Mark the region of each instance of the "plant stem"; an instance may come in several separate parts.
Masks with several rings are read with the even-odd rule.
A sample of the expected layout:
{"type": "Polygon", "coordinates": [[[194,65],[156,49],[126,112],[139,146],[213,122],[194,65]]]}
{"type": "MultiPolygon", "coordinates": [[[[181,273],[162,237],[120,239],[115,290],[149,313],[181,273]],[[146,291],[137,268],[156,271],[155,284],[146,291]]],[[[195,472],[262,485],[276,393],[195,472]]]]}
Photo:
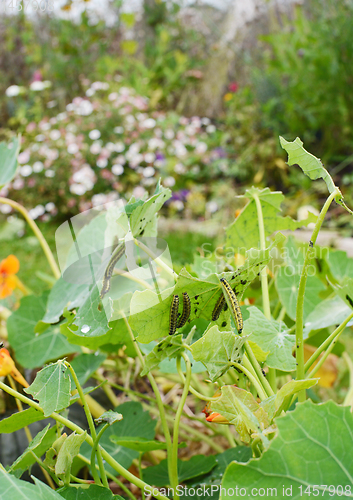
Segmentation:
{"type": "MultiPolygon", "coordinates": [[[[170,483],[172,488],[176,489],[177,484],[175,484],[175,475],[172,470],[171,466],[172,448],[172,442],[167,421],[162,399],[157,385],[153,376],[151,373],[147,373],[147,377],[151,385],[153,391],[155,395],[160,417],[161,422],[166,442],[167,447],[168,465],[168,471],[170,483]]],[[[122,314],[123,318],[139,359],[141,364],[142,370],[145,366],[144,358],[138,346],[135,338],[131,328],[128,322],[126,317],[122,314]]]]}
{"type": "Polygon", "coordinates": [[[330,335],[318,348],[304,365],[304,371],[305,369],[306,373],[319,356],[331,343],[343,330],[350,320],[353,319],[353,312],[330,334],[330,335]]]}
{"type": "Polygon", "coordinates": [[[349,388],[342,406],[351,406],[351,413],[353,410],[353,364],[351,359],[347,353],[348,352],[344,352],[343,355],[345,361],[348,367],[350,383],[349,381],[349,388]]]}
{"type": "MultiPolygon", "coordinates": [[[[219,398],[205,396],[196,390],[190,385],[189,386],[189,391],[194,395],[200,399],[206,401],[213,401],[219,398]]],[[[184,375],[182,371],[180,362],[178,363],[177,364],[177,368],[179,375],[185,385],[186,381],[186,380],[184,375]]]]}
{"type": "Polygon", "coordinates": [[[23,206],[16,202],[12,200],[6,198],[0,197],[0,203],[9,205],[20,213],[25,219],[33,231],[39,242],[45,254],[52,271],[56,279],[59,279],[61,273],[60,272],[50,248],[47,242],[42,233],[37,225],[31,217],[28,212],[23,206]]]}
{"type": "MultiPolygon", "coordinates": [[[[329,207],[334,199],[339,193],[339,192],[336,188],[327,199],[319,215],[308,246],[303,266],[299,284],[296,311],[296,361],[297,365],[296,376],[296,380],[303,380],[305,375],[304,362],[303,322],[304,302],[304,297],[310,261],[312,257],[313,249],[319,232],[329,207]]],[[[306,390],[304,389],[298,393],[298,402],[304,402],[306,398],[306,390]]]]}
{"type": "MultiPolygon", "coordinates": [[[[239,369],[247,376],[249,380],[253,385],[258,393],[259,396],[262,401],[266,399],[267,399],[267,395],[256,378],[249,370],[249,366],[247,368],[241,364],[237,363],[232,363],[232,364],[235,368],[239,369]]],[[[243,360],[243,364],[247,363],[245,362],[246,358],[244,356],[243,360]]]]}
{"type": "MultiPolygon", "coordinates": [[[[101,448],[102,456],[107,463],[117,472],[133,484],[140,488],[151,489],[151,486],[142,481],[118,463],[108,452],[101,448]]],[[[86,433],[85,441],[92,447],[94,443],[92,437],[85,432],[82,428],[68,419],[55,412],[47,416],[62,424],[78,434],[82,434],[86,433]]],[[[44,414],[44,410],[36,403],[22,394],[14,390],[2,382],[0,380],[0,388],[9,394],[44,414]]],[[[155,491],[154,496],[159,500],[169,500],[167,497],[159,492],[155,491]]]]}
{"type": "MultiPolygon", "coordinates": [[[[83,391],[76,374],[74,370],[70,364],[66,360],[64,363],[69,369],[72,376],[81,400],[90,430],[93,441],[94,444],[97,440],[97,436],[95,427],[91,413],[84,395],[83,391]]],[[[107,479],[105,475],[105,471],[101,454],[99,446],[97,449],[97,459],[102,480],[103,484],[107,483],[107,479]]],[[[92,471],[93,478],[99,480],[98,484],[100,484],[100,481],[98,477],[94,477],[96,473],[95,467],[92,471]]]]}
{"type": "Polygon", "coordinates": [[[158,265],[166,271],[169,275],[175,279],[179,276],[174,272],[175,271],[171,268],[166,264],[158,257],[145,245],[142,242],[135,238],[134,243],[140,248],[158,265]]]}
{"type": "Polygon", "coordinates": [[[247,340],[244,344],[245,350],[250,362],[253,367],[260,382],[264,389],[264,390],[268,397],[274,395],[274,392],[265,376],[263,374],[260,366],[247,340]]]}
{"type": "MultiPolygon", "coordinates": [[[[99,445],[99,441],[105,430],[109,427],[110,423],[106,423],[100,430],[95,439],[93,445],[91,455],[91,467],[92,473],[94,472],[97,476],[97,471],[95,465],[95,457],[96,453],[98,454],[99,445]]],[[[109,488],[109,486],[106,475],[102,473],[100,466],[99,465],[99,469],[101,473],[102,477],[103,486],[107,488],[109,488]]],[[[98,476],[98,483],[96,484],[100,484],[100,481],[98,476]]],[[[94,477],[94,478],[96,482],[96,478],[94,477]]]]}
{"type": "MultiPolygon", "coordinates": [[[[138,465],[139,475],[141,480],[143,479],[142,464],[142,457],[143,453],[141,452],[139,452],[139,456],[138,465]]],[[[141,490],[141,492],[142,500],[145,500],[145,497],[144,490],[141,490]]]]}
{"type": "MultiPolygon", "coordinates": [[[[191,365],[190,361],[188,357],[185,353],[181,353],[183,358],[186,366],[186,373],[185,382],[175,418],[173,433],[173,444],[172,457],[171,464],[173,473],[176,475],[176,485],[178,485],[178,437],[180,420],[189,390],[191,379],[192,372],[191,371],[191,365]]],[[[181,371],[181,357],[179,356],[176,361],[178,368],[178,372],[181,371]]],[[[179,495],[176,489],[175,490],[173,486],[174,492],[174,499],[178,500],[179,495]]]]}

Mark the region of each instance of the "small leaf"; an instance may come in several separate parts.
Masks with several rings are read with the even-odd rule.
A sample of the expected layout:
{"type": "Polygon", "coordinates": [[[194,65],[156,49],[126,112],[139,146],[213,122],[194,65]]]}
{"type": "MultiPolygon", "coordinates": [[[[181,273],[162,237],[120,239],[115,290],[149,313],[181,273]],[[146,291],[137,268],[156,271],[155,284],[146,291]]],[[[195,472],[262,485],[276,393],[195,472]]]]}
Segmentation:
{"type": "MultiPolygon", "coordinates": [[[[271,495],[275,497],[275,491],[268,488],[276,488],[278,498],[288,498],[283,492],[287,490],[290,498],[301,498],[299,486],[304,491],[309,485],[312,494],[314,485],[322,498],[339,498],[338,492],[344,490],[346,486],[350,487],[353,483],[352,463],[351,459],[353,446],[353,417],[348,407],[342,407],[331,401],[316,406],[309,400],[304,403],[297,404],[294,411],[288,412],[285,416],[277,418],[278,434],[271,442],[270,448],[258,459],[253,459],[247,464],[231,463],[226,470],[222,483],[223,490],[222,500],[234,500],[234,495],[230,492],[242,488],[249,492],[256,483],[257,490],[271,491],[271,495]],[[325,485],[331,485],[330,493],[325,485]],[[332,494],[333,486],[336,493],[332,494]]],[[[351,487],[347,496],[353,498],[351,487]]]]}
{"type": "Polygon", "coordinates": [[[295,360],[292,354],[295,341],[295,337],[289,334],[287,326],[282,322],[278,322],[272,319],[268,320],[260,310],[256,306],[251,306],[247,309],[251,317],[244,322],[244,333],[250,335],[251,340],[260,346],[264,352],[270,351],[265,363],[271,368],[275,368],[284,371],[291,371],[295,369],[295,360]]]}
{"type": "Polygon", "coordinates": [[[210,402],[210,409],[222,415],[229,423],[234,425],[243,442],[249,443],[251,434],[254,433],[260,437],[267,448],[269,442],[262,432],[270,423],[268,416],[261,406],[255,400],[251,393],[235,386],[223,386],[221,389],[221,394],[217,400],[210,402]]]}
{"type": "Polygon", "coordinates": [[[98,418],[94,420],[97,425],[103,423],[109,423],[109,425],[111,425],[122,420],[123,420],[123,415],[112,410],[109,410],[105,412],[98,418]]]}
{"type": "MultiPolygon", "coordinates": [[[[215,467],[216,463],[215,457],[213,456],[196,455],[187,460],[178,460],[178,478],[180,483],[199,475],[207,473],[215,467]]],[[[149,484],[159,487],[169,485],[168,467],[167,460],[162,460],[158,465],[144,469],[143,474],[144,480],[149,484]]]]}
{"type": "Polygon", "coordinates": [[[186,349],[182,347],[183,340],[183,336],[184,335],[181,334],[168,337],[157,344],[150,353],[146,356],[145,361],[145,366],[142,372],[141,371],[141,376],[145,376],[160,364],[163,360],[168,358],[171,359],[175,358],[180,355],[186,349]]]}
{"type": "Polygon", "coordinates": [[[5,185],[9,183],[15,176],[18,164],[17,159],[20,148],[20,137],[13,139],[11,143],[0,142],[0,189],[5,185]]]}
{"type": "Polygon", "coordinates": [[[10,417],[2,419],[0,422],[0,433],[12,433],[30,424],[44,419],[45,417],[42,412],[31,407],[27,409],[20,412],[13,413],[10,417]]]}
{"type": "Polygon", "coordinates": [[[59,411],[70,405],[70,395],[71,385],[70,378],[67,372],[67,368],[63,360],[60,360],[55,363],[48,365],[38,372],[34,381],[27,389],[24,389],[26,393],[31,394],[34,398],[38,400],[40,405],[44,411],[44,416],[49,416],[55,411],[59,411]]]}
{"type": "Polygon", "coordinates": [[[172,194],[170,189],[161,187],[159,191],[146,201],[143,205],[137,206],[135,210],[131,213],[130,222],[131,231],[134,237],[142,236],[144,230],[149,223],[155,218],[157,213],[165,202],[170,198],[172,194]]]}
{"type": "Polygon", "coordinates": [[[196,361],[201,361],[206,367],[213,383],[230,368],[232,367],[232,363],[241,363],[244,352],[243,347],[244,343],[247,339],[247,336],[242,336],[236,335],[232,332],[219,331],[218,327],[215,325],[208,330],[198,341],[191,345],[191,350],[193,357],[196,361]]]}
{"type": "Polygon", "coordinates": [[[67,437],[60,448],[57,458],[55,468],[55,474],[60,478],[67,477],[70,473],[71,468],[74,457],[79,453],[81,445],[85,441],[86,435],[86,431],[82,434],[77,434],[74,432],[67,437]]]}

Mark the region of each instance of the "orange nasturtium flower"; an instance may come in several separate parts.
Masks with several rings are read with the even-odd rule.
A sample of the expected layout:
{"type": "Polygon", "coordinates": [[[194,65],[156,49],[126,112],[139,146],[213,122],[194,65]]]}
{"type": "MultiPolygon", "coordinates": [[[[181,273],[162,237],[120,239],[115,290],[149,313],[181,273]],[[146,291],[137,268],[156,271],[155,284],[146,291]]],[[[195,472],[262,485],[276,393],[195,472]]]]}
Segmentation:
{"type": "Polygon", "coordinates": [[[12,294],[15,288],[19,286],[19,281],[16,274],[19,270],[20,266],[19,261],[14,255],[10,255],[0,262],[0,300],[12,294]]]}
{"type": "Polygon", "coordinates": [[[0,348],[0,376],[10,375],[18,382],[25,387],[28,387],[29,385],[22,375],[17,369],[13,360],[10,355],[9,351],[5,348],[0,348]]]}

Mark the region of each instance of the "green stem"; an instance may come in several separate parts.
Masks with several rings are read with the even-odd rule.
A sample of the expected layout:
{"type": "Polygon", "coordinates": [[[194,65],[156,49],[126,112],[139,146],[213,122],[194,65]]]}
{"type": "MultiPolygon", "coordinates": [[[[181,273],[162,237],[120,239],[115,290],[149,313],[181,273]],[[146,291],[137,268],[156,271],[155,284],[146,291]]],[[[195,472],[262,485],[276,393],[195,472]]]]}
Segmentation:
{"type": "MultiPolygon", "coordinates": [[[[110,423],[106,423],[101,429],[94,440],[94,441],[91,454],[91,470],[96,483],[100,485],[100,479],[97,473],[97,470],[95,466],[95,459],[96,453],[98,454],[99,441],[105,430],[109,427],[110,423]],[[97,481],[96,479],[98,479],[98,483],[97,481]]],[[[103,476],[100,465],[99,467],[102,477],[103,486],[104,486],[109,489],[109,486],[107,478],[104,472],[103,476]]]]}
{"type": "MultiPolygon", "coordinates": [[[[142,457],[143,453],[141,452],[139,452],[138,468],[139,474],[141,480],[143,479],[142,464],[142,457]]],[[[141,492],[142,500],[145,500],[145,497],[144,490],[141,490],[141,492]]]]}
{"type": "Polygon", "coordinates": [[[347,365],[349,373],[349,379],[350,379],[348,391],[346,395],[345,399],[343,403],[343,406],[351,406],[351,413],[353,410],[353,364],[351,359],[347,353],[348,352],[344,352],[343,355],[345,361],[347,365]]]}
{"type": "MultiPolygon", "coordinates": [[[[190,361],[188,357],[185,353],[181,353],[183,358],[186,366],[186,375],[185,382],[175,418],[173,433],[173,444],[171,466],[172,464],[172,471],[175,477],[176,486],[178,484],[178,452],[179,426],[181,417],[188,393],[192,374],[191,369],[191,365],[190,361]]],[[[181,371],[181,358],[180,355],[177,359],[178,372],[181,371]]],[[[174,499],[178,500],[179,495],[175,487],[174,490],[174,499]]]]}
{"type": "Polygon", "coordinates": [[[239,369],[246,375],[249,380],[253,385],[258,393],[259,396],[262,401],[264,400],[268,397],[263,388],[259,382],[256,377],[256,373],[252,374],[250,370],[251,365],[249,361],[244,356],[243,360],[243,364],[235,363],[237,362],[231,363],[235,368],[239,369]],[[249,363],[248,367],[242,366],[245,364],[249,363]]]}
{"type": "MultiPolygon", "coordinates": [[[[118,474],[122,476],[139,488],[151,489],[151,486],[139,479],[122,466],[106,451],[102,447],[102,457],[118,474]]],[[[92,437],[89,435],[80,427],[61,415],[55,412],[54,412],[46,418],[51,418],[62,424],[78,434],[86,434],[85,441],[92,447],[94,443],[92,437]]],[[[34,408],[44,414],[44,410],[36,403],[22,394],[12,389],[4,383],[0,381],[0,388],[14,397],[19,399],[24,403],[34,408]]],[[[159,492],[155,491],[154,496],[159,500],[169,500],[167,497],[159,492]]]]}
{"type": "Polygon", "coordinates": [[[260,366],[247,340],[244,345],[245,349],[245,351],[249,359],[249,361],[253,367],[259,380],[259,381],[268,397],[269,397],[275,394],[265,376],[263,374],[260,366]]]}
{"type": "Polygon", "coordinates": [[[163,269],[172,277],[175,279],[179,276],[174,272],[175,271],[166,264],[158,257],[145,245],[142,242],[135,238],[134,243],[140,248],[148,255],[149,255],[152,260],[163,269]]]}
{"type": "Polygon", "coordinates": [[[37,238],[45,254],[52,271],[56,279],[59,279],[61,274],[50,248],[47,242],[42,233],[37,225],[31,217],[28,212],[23,206],[16,202],[12,200],[6,198],[0,197],[0,203],[10,205],[14,209],[21,213],[21,214],[29,225],[37,238]]]}
{"type": "MultiPolygon", "coordinates": [[[[172,447],[172,443],[168,425],[162,399],[157,385],[152,374],[148,372],[147,377],[151,385],[153,391],[155,395],[159,413],[160,418],[167,447],[168,465],[168,471],[170,483],[175,492],[177,484],[175,484],[174,479],[174,475],[172,471],[171,465],[172,447]]],[[[143,356],[138,346],[135,338],[131,328],[125,316],[123,316],[124,321],[136,351],[138,357],[140,361],[142,369],[145,367],[145,361],[143,356]]]]}
{"type": "MultiPolygon", "coordinates": [[[[189,387],[189,391],[194,395],[200,399],[202,400],[209,401],[213,401],[218,399],[219,398],[205,396],[196,390],[190,385],[189,387]]],[[[179,375],[185,385],[186,381],[186,380],[184,375],[182,371],[180,362],[178,363],[177,364],[177,368],[179,375]]]]}
{"type": "MultiPolygon", "coordinates": [[[[309,266],[312,256],[314,246],[319,232],[329,207],[334,199],[339,193],[339,192],[336,188],[330,195],[326,201],[319,215],[313,231],[309,245],[306,253],[302,271],[299,284],[296,311],[296,361],[297,365],[296,376],[296,380],[303,380],[305,375],[304,362],[303,322],[304,302],[304,298],[309,266]]],[[[304,402],[306,398],[306,390],[304,389],[298,393],[298,402],[304,402]]]]}
{"type": "Polygon", "coordinates": [[[330,334],[330,335],[318,348],[309,359],[305,364],[304,367],[306,373],[319,356],[331,343],[343,330],[351,319],[353,319],[353,312],[330,334]]]}
{"type": "MultiPolygon", "coordinates": [[[[83,391],[76,374],[74,370],[70,364],[66,360],[64,363],[69,369],[72,376],[78,392],[80,397],[81,401],[86,417],[90,430],[93,441],[95,443],[97,439],[97,436],[95,427],[91,413],[84,395],[83,391]]],[[[97,448],[97,459],[100,471],[103,484],[107,483],[107,479],[105,475],[105,471],[101,453],[99,448],[97,448]]],[[[94,474],[96,474],[95,468],[93,471],[92,469],[92,474],[95,480],[94,474]]],[[[100,480],[97,476],[99,482],[97,483],[101,484],[100,480]]]]}

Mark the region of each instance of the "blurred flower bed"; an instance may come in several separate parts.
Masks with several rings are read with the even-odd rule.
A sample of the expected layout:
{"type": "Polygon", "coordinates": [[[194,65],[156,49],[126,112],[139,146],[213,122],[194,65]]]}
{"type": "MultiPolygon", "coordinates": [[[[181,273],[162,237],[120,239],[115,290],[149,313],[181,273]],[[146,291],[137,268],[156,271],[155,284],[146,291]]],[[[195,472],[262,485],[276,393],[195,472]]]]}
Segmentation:
{"type": "MultiPolygon", "coordinates": [[[[18,173],[13,182],[0,192],[1,196],[8,196],[30,207],[30,214],[35,219],[48,220],[54,217],[61,218],[119,198],[127,199],[133,196],[140,198],[147,192],[153,191],[159,178],[164,186],[173,188],[174,195],[168,206],[169,214],[181,213],[191,217],[206,216],[218,210],[224,201],[224,190],[219,187],[217,180],[231,177],[235,183],[245,177],[237,169],[236,153],[232,144],[224,144],[224,133],[216,128],[209,118],[195,116],[188,119],[175,113],[149,110],[149,98],[137,94],[134,90],[114,82],[101,82],[97,81],[87,86],[85,97],[77,97],[66,107],[66,111],[51,117],[44,117],[37,123],[29,122],[23,134],[18,173]]],[[[8,97],[13,98],[25,91],[12,86],[7,91],[8,97]]],[[[11,207],[3,204],[0,209],[3,214],[11,213],[11,207]]],[[[49,86],[43,82],[37,82],[42,84],[41,91],[49,86]]],[[[56,104],[49,101],[49,108],[56,104]]]]}

